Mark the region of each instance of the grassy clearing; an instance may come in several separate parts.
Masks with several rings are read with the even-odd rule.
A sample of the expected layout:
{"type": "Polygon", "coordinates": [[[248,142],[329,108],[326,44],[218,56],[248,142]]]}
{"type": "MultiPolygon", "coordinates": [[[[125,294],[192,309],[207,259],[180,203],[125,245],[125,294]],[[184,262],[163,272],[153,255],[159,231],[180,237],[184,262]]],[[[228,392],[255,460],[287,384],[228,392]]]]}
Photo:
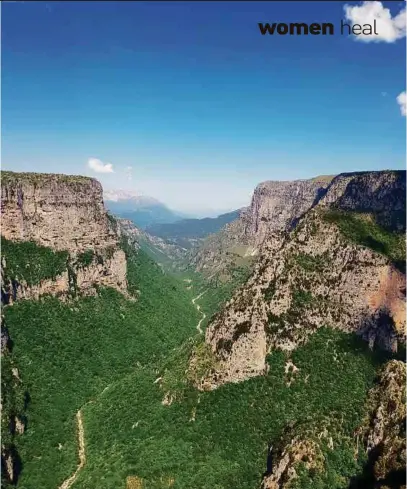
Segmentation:
{"type": "Polygon", "coordinates": [[[304,253],[300,253],[296,255],[295,254],[294,258],[297,263],[304,271],[309,272],[322,272],[325,267],[329,264],[329,258],[325,255],[319,255],[315,256],[308,254],[304,253]]]}

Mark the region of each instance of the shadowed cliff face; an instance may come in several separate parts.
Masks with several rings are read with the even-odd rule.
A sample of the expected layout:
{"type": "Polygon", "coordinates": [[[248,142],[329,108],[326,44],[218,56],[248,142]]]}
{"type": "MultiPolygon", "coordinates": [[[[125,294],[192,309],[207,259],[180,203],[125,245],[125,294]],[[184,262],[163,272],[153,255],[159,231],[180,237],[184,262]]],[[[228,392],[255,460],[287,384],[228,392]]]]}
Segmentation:
{"type": "Polygon", "coordinates": [[[401,251],[400,256],[403,260],[403,235],[385,232],[383,242],[378,239],[383,235],[358,235],[360,229],[377,229],[376,218],[390,227],[400,227],[394,216],[403,212],[405,205],[405,174],[401,172],[374,172],[367,174],[357,174],[354,181],[349,175],[337,177],[319,203],[300,218],[291,232],[275,230],[273,223],[260,250],[254,273],[246,284],[240,288],[210,324],[206,332],[206,340],[220,361],[220,368],[208,382],[213,387],[225,382],[237,382],[266,372],[266,355],[272,348],[291,350],[305,341],[315,330],[324,325],[359,334],[369,342],[394,351],[399,341],[404,341],[405,313],[405,276],[395,264],[394,249],[401,251]],[[393,199],[393,190],[404,200],[393,199]]]}
{"type": "Polygon", "coordinates": [[[381,172],[362,172],[354,174],[342,174],[335,177],[327,189],[326,193],[318,204],[322,206],[330,206],[346,211],[355,211],[365,213],[372,213],[379,224],[388,229],[401,231],[405,231],[406,219],[406,171],[383,171],[381,172]]]}
{"type": "Polygon", "coordinates": [[[377,384],[369,393],[367,404],[367,411],[364,423],[357,431],[357,436],[361,437],[368,455],[368,460],[363,474],[351,480],[350,489],[377,489],[385,487],[396,488],[405,488],[406,478],[406,367],[404,362],[396,360],[391,360],[380,371],[377,384]]]}

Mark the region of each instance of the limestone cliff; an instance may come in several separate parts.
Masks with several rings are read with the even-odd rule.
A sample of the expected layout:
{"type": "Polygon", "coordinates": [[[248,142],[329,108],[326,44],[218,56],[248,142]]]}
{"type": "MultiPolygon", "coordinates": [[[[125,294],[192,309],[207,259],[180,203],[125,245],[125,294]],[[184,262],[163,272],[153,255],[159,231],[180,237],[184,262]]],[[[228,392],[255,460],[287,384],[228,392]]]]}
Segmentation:
{"type": "Polygon", "coordinates": [[[214,319],[206,331],[206,340],[220,361],[220,368],[208,382],[213,387],[227,381],[239,381],[266,372],[266,354],[273,348],[291,350],[301,343],[320,326],[326,325],[362,335],[372,346],[376,343],[387,349],[396,350],[399,341],[404,341],[405,313],[405,276],[403,272],[405,241],[403,234],[395,234],[377,225],[376,218],[390,227],[402,228],[401,220],[392,218],[405,208],[405,172],[372,172],[368,174],[356,174],[353,180],[349,175],[336,177],[318,203],[295,223],[291,231],[273,229],[261,247],[259,260],[249,281],[239,289],[225,307],[214,319]],[[392,197],[396,185],[399,197],[404,196],[404,203],[392,197]],[[380,196],[373,200],[372,195],[380,196]]]}
{"type": "Polygon", "coordinates": [[[198,271],[203,273],[207,276],[226,272],[230,267],[239,266],[249,266],[253,261],[253,257],[257,257],[260,247],[268,235],[275,231],[286,230],[324,194],[333,177],[329,176],[321,176],[308,180],[284,181],[267,181],[258,185],[254,191],[250,207],[242,210],[238,219],[227,225],[218,233],[207,238],[191,255],[190,262],[198,271]]]}
{"type": "Polygon", "coordinates": [[[325,458],[323,453],[324,449],[332,450],[334,446],[333,436],[329,429],[329,424],[324,419],[318,423],[309,423],[288,427],[275,448],[270,447],[269,458],[269,468],[262,482],[261,489],[288,489],[292,488],[298,476],[298,472],[301,467],[307,472],[322,473],[325,471],[325,458]]]}
{"type": "Polygon", "coordinates": [[[405,231],[406,221],[406,171],[381,171],[379,172],[365,172],[341,174],[334,178],[318,204],[321,206],[329,206],[347,211],[355,211],[363,213],[372,213],[379,224],[388,229],[401,231],[405,231]]]}
{"type": "MultiPolygon", "coordinates": [[[[37,245],[34,251],[43,250],[51,256],[49,250],[56,256],[62,257],[62,253],[66,253],[65,267],[61,267],[60,273],[49,276],[42,275],[38,281],[28,280],[29,271],[13,263],[13,256],[3,252],[2,266],[3,290],[5,297],[15,301],[17,293],[20,298],[37,298],[43,294],[66,295],[74,288],[85,293],[94,293],[94,287],[98,285],[112,287],[122,292],[126,292],[126,265],[125,254],[119,247],[119,238],[104,208],[101,183],[88,177],[46,174],[2,172],[1,185],[1,202],[2,222],[1,233],[6,250],[8,243],[15,243],[15,248],[33,243],[37,245]]],[[[34,262],[28,266],[34,268],[38,265],[34,262]]]]}
{"type": "Polygon", "coordinates": [[[71,252],[82,252],[88,249],[106,248],[117,244],[117,237],[112,230],[104,207],[103,200],[102,186],[97,180],[87,177],[50,174],[2,172],[1,177],[1,192],[2,236],[9,240],[16,241],[33,241],[43,246],[47,246],[57,250],[67,250],[71,252]]]}
{"type": "Polygon", "coordinates": [[[276,181],[269,181],[259,184],[256,188],[254,192],[251,205],[247,214],[244,219],[245,225],[245,235],[257,246],[261,245],[267,236],[272,232],[286,230],[303,214],[313,206],[325,192],[333,177],[329,176],[321,176],[307,180],[285,181],[280,182],[276,181]]]}

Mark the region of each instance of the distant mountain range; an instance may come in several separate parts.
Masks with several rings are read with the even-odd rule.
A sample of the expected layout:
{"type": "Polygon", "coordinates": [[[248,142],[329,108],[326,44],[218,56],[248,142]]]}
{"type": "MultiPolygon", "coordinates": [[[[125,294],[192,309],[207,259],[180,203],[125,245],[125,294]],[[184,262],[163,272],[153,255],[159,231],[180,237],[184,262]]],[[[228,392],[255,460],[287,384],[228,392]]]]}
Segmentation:
{"type": "Polygon", "coordinates": [[[172,223],[180,220],[188,216],[184,214],[176,212],[170,209],[164,204],[156,199],[148,196],[138,194],[134,192],[123,190],[104,190],[104,199],[107,209],[119,217],[133,221],[135,225],[143,229],[150,225],[155,224],[172,223]]]}
{"type": "Polygon", "coordinates": [[[210,218],[208,217],[200,219],[183,219],[176,222],[155,224],[150,225],[145,229],[149,234],[177,244],[185,248],[189,248],[194,245],[197,241],[207,237],[211,234],[216,233],[227,224],[233,221],[239,217],[241,210],[236,210],[231,212],[219,215],[218,217],[210,218]]]}
{"type": "Polygon", "coordinates": [[[241,210],[237,210],[219,215],[215,217],[194,218],[180,212],[174,211],[158,200],[152,197],[125,190],[104,190],[104,199],[107,209],[112,213],[123,219],[130,220],[138,227],[146,231],[149,235],[157,237],[183,248],[190,248],[195,245],[204,238],[219,231],[222,227],[238,218],[241,210]]]}

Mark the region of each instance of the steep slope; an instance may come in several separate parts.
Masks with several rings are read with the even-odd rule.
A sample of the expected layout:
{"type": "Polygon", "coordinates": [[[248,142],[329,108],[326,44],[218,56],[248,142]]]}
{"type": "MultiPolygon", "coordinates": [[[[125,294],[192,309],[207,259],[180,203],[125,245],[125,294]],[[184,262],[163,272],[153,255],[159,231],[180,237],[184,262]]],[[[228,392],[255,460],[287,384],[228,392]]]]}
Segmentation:
{"type": "MultiPolygon", "coordinates": [[[[137,301],[130,301],[112,288],[100,289],[97,296],[78,297],[75,301],[63,302],[47,296],[40,301],[27,300],[15,302],[12,307],[6,307],[4,311],[7,325],[14,344],[13,357],[18,363],[20,375],[30,399],[24,414],[28,421],[26,433],[13,440],[23,463],[18,479],[18,487],[28,489],[59,487],[77,468],[78,447],[76,413],[89,401],[96,403],[118,382],[133,372],[154,372],[163,357],[190,336],[195,334],[199,316],[182,284],[167,275],[139,249],[136,256],[129,249],[127,275],[130,291],[138,296],[137,301]]],[[[87,424],[85,407],[83,421],[86,450],[92,449],[97,432],[87,424]]],[[[109,422],[113,438],[131,430],[131,425],[119,428],[117,424],[109,422]]],[[[96,442],[102,447],[110,444],[109,440],[96,442]]],[[[116,398],[116,406],[122,405],[123,399],[116,398]]],[[[87,454],[87,464],[91,462],[87,454]]]]}
{"type": "Polygon", "coordinates": [[[268,181],[260,184],[255,189],[249,211],[246,216],[245,234],[252,240],[256,246],[260,246],[270,232],[281,231],[289,229],[296,220],[316,203],[325,192],[334,177],[332,176],[319,176],[312,179],[281,182],[268,181]]]}
{"type": "Polygon", "coordinates": [[[275,352],[269,359],[271,367],[269,376],[255,378],[241,384],[228,384],[217,390],[198,393],[188,382],[205,368],[204,348],[198,342],[194,348],[200,351],[200,364],[185,377],[188,343],[170,354],[157,373],[146,369],[136,370],[113,385],[94,403],[88,405],[84,411],[85,428],[88,434],[87,464],[78,478],[74,489],[88,488],[97,480],[99,489],[113,489],[138,482],[138,487],[160,489],[171,487],[182,489],[212,489],[218,486],[228,489],[260,489],[261,475],[266,471],[269,444],[276,444],[285,430],[296,421],[299,426],[312,420],[322,428],[322,419],[333,422],[337,418],[342,421],[340,434],[335,439],[335,448],[327,462],[331,476],[343,481],[343,485],[320,485],[325,489],[345,489],[348,478],[361,472],[363,461],[354,460],[353,444],[349,451],[347,441],[362,421],[366,391],[373,383],[376,361],[366,345],[359,344],[343,333],[320,329],[307,344],[296,351],[292,359],[299,371],[289,386],[285,372],[287,360],[281,352],[275,352]],[[326,353],[324,347],[326,341],[331,341],[332,349],[326,353]],[[330,393],[325,392],[330,385],[330,393]]]}
{"type": "Polygon", "coordinates": [[[302,217],[291,232],[275,231],[262,245],[260,259],[251,278],[234,296],[217,316],[206,331],[206,340],[220,361],[217,371],[208,382],[213,387],[227,381],[240,381],[267,371],[266,355],[272,349],[292,350],[318,328],[325,325],[360,334],[372,345],[376,342],[386,349],[397,350],[398,340],[404,342],[405,312],[405,278],[401,265],[405,258],[405,236],[386,230],[377,224],[377,220],[391,229],[403,229],[402,215],[405,208],[405,172],[370,172],[336,177],[319,203],[302,217]]]}
{"type": "Polygon", "coordinates": [[[113,227],[103,206],[102,187],[98,181],[87,177],[46,174],[1,172],[2,251],[2,300],[7,303],[18,298],[37,298],[43,294],[62,295],[72,294],[79,289],[83,292],[93,293],[98,285],[111,286],[124,293],[126,292],[126,264],[124,252],[119,248],[119,238],[113,227]],[[26,267],[20,262],[31,254],[31,263],[26,267]]]}
{"type": "MultiPolygon", "coordinates": [[[[196,389],[221,363],[200,333],[202,315],[198,309],[210,292],[197,291],[195,283],[176,280],[144,254],[142,240],[149,238],[127,221],[117,221],[107,215],[109,231],[125,257],[127,289],[106,287],[98,274],[92,287],[76,287],[74,294],[23,296],[21,291],[3,308],[2,339],[2,428],[2,474],[4,487],[23,489],[87,489],[96,486],[100,489],[161,489],[165,488],[192,489],[259,489],[262,476],[271,476],[270,446],[288,445],[291,439],[298,440],[303,448],[314,447],[316,455],[307,466],[298,469],[297,481],[312,480],[301,488],[315,487],[315,479],[322,489],[345,489],[351,477],[362,477],[365,458],[355,457],[353,434],[362,425],[367,391],[373,385],[376,369],[384,360],[363,341],[343,332],[321,327],[307,342],[290,352],[272,350],[266,359],[268,373],[241,383],[230,383],[214,390],[196,389]],[[317,437],[325,426],[330,436],[321,435],[325,445],[319,448],[317,437]]],[[[94,267],[92,256],[104,251],[95,238],[95,247],[82,252],[73,246],[68,249],[54,249],[29,241],[6,240],[4,254],[7,275],[12,284],[23,275],[28,287],[54,282],[66,269],[79,270],[78,256],[84,269],[94,267]]],[[[394,235],[375,233],[375,244],[381,243],[383,256],[397,258],[392,245],[394,235]]],[[[378,419],[383,408],[372,403],[367,418],[378,419]]],[[[394,423],[386,424],[386,433],[392,432],[399,419],[394,418],[394,423]]],[[[393,458],[391,450],[384,455],[386,462],[393,458]]],[[[357,237],[362,241],[367,238],[363,233],[357,237]]],[[[301,455],[296,451],[293,462],[301,455]]]]}
{"type": "Polygon", "coordinates": [[[363,213],[372,213],[379,225],[391,230],[405,231],[406,221],[406,171],[382,171],[380,172],[362,172],[341,174],[332,181],[325,194],[320,201],[320,205],[325,206],[329,206],[347,211],[353,211],[363,213]]]}
{"type": "Polygon", "coordinates": [[[245,233],[245,217],[248,210],[243,210],[238,218],[225,226],[218,232],[210,236],[203,241],[196,250],[192,250],[190,254],[190,263],[195,269],[206,277],[223,275],[227,278],[229,269],[235,267],[240,263],[244,265],[249,265],[257,252],[256,248],[250,245],[250,240],[245,233]]]}
{"type": "Polygon", "coordinates": [[[354,478],[351,482],[351,489],[361,488],[374,489],[382,487],[402,488],[406,486],[406,366],[404,362],[391,359],[380,371],[376,385],[369,393],[367,401],[367,410],[364,422],[356,433],[360,436],[367,452],[368,458],[364,472],[360,477],[354,478]]]}
{"type": "Polygon", "coordinates": [[[306,489],[314,487],[335,487],[342,482],[332,470],[335,451],[353,453],[353,459],[364,464],[364,471],[357,476],[352,477],[348,486],[351,489],[373,489],[386,488],[401,489],[405,486],[406,476],[405,457],[406,453],[405,424],[406,401],[405,397],[406,367],[404,362],[391,360],[380,370],[376,385],[370,391],[365,404],[365,419],[352,436],[347,436],[339,420],[326,418],[316,424],[314,420],[302,424],[289,427],[275,446],[270,446],[269,469],[263,480],[262,489],[306,489]]]}
{"type": "Polygon", "coordinates": [[[228,277],[230,269],[236,261],[240,262],[248,257],[253,257],[257,255],[260,247],[268,234],[277,231],[286,230],[323,195],[333,177],[327,176],[322,176],[307,180],[285,181],[269,181],[259,184],[254,191],[250,207],[241,211],[239,218],[226,226],[216,235],[209,237],[198,249],[191,252],[191,262],[197,270],[208,276],[219,273],[228,277]]]}

